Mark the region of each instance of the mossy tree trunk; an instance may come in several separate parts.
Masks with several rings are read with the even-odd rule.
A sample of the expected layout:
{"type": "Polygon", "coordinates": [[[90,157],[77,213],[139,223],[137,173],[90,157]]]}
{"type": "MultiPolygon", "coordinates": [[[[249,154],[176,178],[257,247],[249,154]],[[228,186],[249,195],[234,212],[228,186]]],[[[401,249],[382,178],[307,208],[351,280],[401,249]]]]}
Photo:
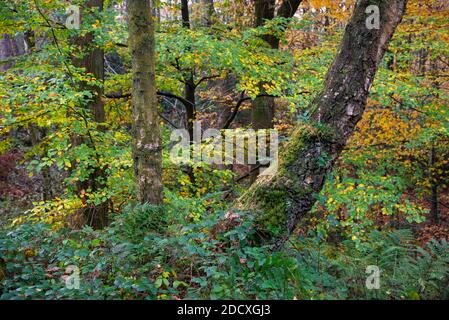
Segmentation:
{"type": "Polygon", "coordinates": [[[274,241],[279,248],[295,228],[300,219],[309,212],[316,201],[316,195],[320,193],[326,178],[361,118],[364,112],[368,95],[378,67],[388,44],[403,16],[407,0],[359,0],[354,10],[353,16],[348,24],[338,53],[326,77],[324,89],[311,105],[313,116],[309,122],[298,124],[290,140],[280,152],[279,170],[275,175],[260,177],[237,203],[239,208],[257,211],[256,226],[259,234],[267,240],[274,241]],[[380,29],[369,30],[366,25],[366,21],[369,16],[365,11],[369,5],[378,5],[380,9],[380,29]]]}
{"type": "Polygon", "coordinates": [[[160,132],[158,114],[158,106],[155,83],[155,43],[154,28],[150,0],[127,0],[129,35],[129,45],[132,57],[132,70],[133,86],[132,93],[133,115],[133,136],[134,140],[133,149],[134,165],[138,199],[139,203],[149,203],[157,205],[162,204],[162,162],[160,132]]]}

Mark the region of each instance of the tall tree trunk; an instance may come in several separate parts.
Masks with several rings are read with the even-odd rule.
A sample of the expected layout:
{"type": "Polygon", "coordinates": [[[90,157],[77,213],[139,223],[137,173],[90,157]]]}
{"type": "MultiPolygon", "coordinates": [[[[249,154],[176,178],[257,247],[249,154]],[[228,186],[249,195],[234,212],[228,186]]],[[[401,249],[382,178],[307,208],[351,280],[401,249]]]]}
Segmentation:
{"type": "MultiPolygon", "coordinates": [[[[277,14],[275,15],[275,0],[255,0],[255,27],[264,26],[267,20],[272,20],[275,16],[285,18],[292,18],[296,12],[302,0],[284,0],[281,4],[277,14]]],[[[251,118],[252,128],[256,130],[263,129],[268,129],[272,128],[276,109],[274,97],[257,97],[252,103],[251,118]]],[[[280,40],[277,36],[268,34],[263,36],[263,38],[269,45],[273,49],[279,49],[280,40]]],[[[265,94],[264,83],[260,83],[259,87],[261,94],[265,94]]],[[[251,181],[254,182],[259,172],[255,171],[251,175],[251,181]]],[[[284,29],[288,26],[284,25],[284,29]]]]}
{"type": "Polygon", "coordinates": [[[437,159],[436,150],[435,146],[432,146],[430,155],[429,164],[429,172],[430,170],[429,176],[431,184],[431,197],[430,201],[431,203],[431,207],[430,211],[433,222],[437,224],[439,223],[439,195],[438,188],[439,188],[437,175],[432,172],[435,168],[435,164],[437,163],[437,159]]]}
{"type": "MultiPolygon", "coordinates": [[[[255,27],[259,27],[264,26],[267,20],[272,20],[275,16],[275,5],[276,1],[274,0],[255,0],[254,6],[255,12],[255,27]]],[[[263,38],[265,41],[271,45],[274,38],[274,35],[264,35],[263,38]]]]}
{"type": "MultiPolygon", "coordinates": [[[[184,90],[184,97],[188,102],[188,104],[185,104],[186,111],[186,115],[187,127],[189,133],[190,139],[190,143],[193,144],[194,142],[194,125],[196,118],[196,101],[195,97],[196,91],[196,87],[193,76],[193,70],[190,70],[190,74],[189,78],[184,79],[185,83],[184,90]]],[[[191,28],[188,1],[189,0],[181,0],[181,8],[182,26],[187,29],[191,28]]],[[[190,180],[194,184],[195,182],[195,177],[194,172],[192,166],[186,166],[185,170],[190,180]]],[[[188,47],[187,50],[191,50],[188,47]]]]}
{"type": "MultiPolygon", "coordinates": [[[[86,73],[92,74],[98,81],[104,81],[104,50],[94,44],[94,33],[86,33],[88,34],[75,38],[74,42],[83,54],[83,58],[74,58],[73,62],[75,66],[86,69],[86,73]]],[[[82,209],[82,213],[88,225],[96,229],[101,229],[108,225],[109,200],[102,203],[97,205],[91,204],[82,209]]],[[[94,93],[88,104],[88,107],[92,115],[92,119],[97,123],[101,124],[105,122],[105,116],[104,103],[102,99],[103,93],[103,89],[101,85],[92,86],[90,83],[89,85],[83,85],[83,89],[91,91],[94,93]]],[[[105,176],[104,169],[97,166],[92,168],[92,172],[86,180],[78,183],[77,188],[80,194],[89,189],[95,192],[105,187],[105,176]]],[[[88,0],[84,3],[86,9],[82,10],[82,18],[89,14],[87,10],[96,9],[103,10],[103,0],[88,0]]],[[[79,137],[75,139],[75,143],[81,143],[85,138],[79,137]]],[[[101,130],[103,129],[101,125],[97,126],[101,130]]]]}
{"type": "MultiPolygon", "coordinates": [[[[273,125],[275,105],[274,97],[257,97],[252,101],[251,118],[251,122],[252,128],[256,130],[263,129],[270,129],[273,125]]],[[[255,27],[260,27],[265,25],[266,21],[274,19],[275,13],[275,0],[255,0],[254,4],[255,14],[255,27]]],[[[250,179],[251,183],[255,182],[258,176],[258,170],[254,170],[261,165],[256,164],[251,166],[250,179]]],[[[263,35],[262,39],[266,41],[272,48],[275,45],[276,39],[273,35],[266,34],[268,35],[263,35]]],[[[266,93],[264,87],[263,87],[265,83],[262,82],[258,84],[261,95],[266,93]]]]}
{"type": "MultiPolygon", "coordinates": [[[[274,116],[274,98],[270,97],[261,97],[254,99],[251,116],[252,120],[252,127],[255,129],[267,129],[271,128],[274,116]]],[[[266,20],[272,20],[275,15],[275,0],[255,0],[254,6],[255,10],[255,27],[260,27],[266,24],[266,20]]],[[[272,35],[264,35],[263,38],[271,47],[275,46],[275,42],[276,38],[272,35]]],[[[264,93],[263,83],[259,83],[259,87],[262,93],[264,93]]]]}
{"type": "Polygon", "coordinates": [[[238,207],[258,212],[256,227],[261,235],[267,240],[273,240],[279,248],[295,228],[300,219],[309,212],[316,201],[316,195],[320,193],[327,174],[331,172],[334,164],[363,115],[370,89],[380,62],[388,44],[403,16],[407,0],[359,0],[354,10],[353,16],[348,24],[338,53],[327,75],[323,91],[310,106],[313,113],[311,121],[299,123],[290,140],[282,152],[278,172],[271,176],[260,177],[240,199],[238,207]],[[366,28],[366,21],[369,15],[364,12],[369,5],[378,5],[380,9],[380,30],[366,28]]]}
{"type": "Polygon", "coordinates": [[[193,133],[194,123],[196,119],[195,108],[196,101],[195,96],[196,87],[192,78],[187,81],[186,80],[184,95],[185,99],[189,102],[185,107],[186,108],[187,126],[191,139],[193,139],[193,133]]]}
{"type": "Polygon", "coordinates": [[[181,0],[181,11],[182,23],[183,27],[188,28],[190,28],[190,20],[189,13],[188,0],[181,0]]]}
{"type": "MultiPolygon", "coordinates": [[[[258,97],[253,102],[252,119],[253,129],[267,129],[272,127],[275,109],[274,97],[258,97]]],[[[275,16],[275,0],[255,0],[255,27],[264,26],[267,20],[272,20],[275,16]]],[[[281,4],[276,16],[284,18],[292,18],[295,14],[302,0],[284,0],[281,4]]],[[[263,38],[269,45],[273,49],[279,49],[280,39],[274,35],[264,35],[263,38]]],[[[260,84],[261,93],[264,93],[263,84],[260,84]]],[[[287,26],[283,25],[284,30],[287,26]]]]}
{"type": "MultiPolygon", "coordinates": [[[[93,44],[94,38],[94,33],[89,33],[84,36],[77,38],[73,41],[77,44],[84,54],[82,58],[78,59],[74,59],[74,64],[79,67],[84,68],[86,72],[91,74],[99,81],[104,81],[104,53],[103,49],[98,47],[93,44]]],[[[93,120],[99,123],[103,123],[105,119],[104,103],[102,99],[103,91],[102,87],[89,85],[89,89],[93,91],[95,95],[89,105],[91,111],[93,116],[93,120]]],[[[87,0],[84,6],[88,9],[98,8],[99,10],[103,10],[103,0],[87,0]]],[[[82,17],[88,14],[87,12],[82,12],[82,17]]]]}
{"type": "MultiPolygon", "coordinates": [[[[183,80],[185,81],[184,98],[190,103],[184,106],[186,107],[187,126],[191,139],[193,139],[193,125],[196,117],[195,112],[195,94],[196,88],[193,77],[193,73],[194,72],[190,71],[190,78],[183,80]]],[[[190,18],[189,13],[188,0],[181,0],[181,8],[182,26],[187,29],[190,29],[190,18]]]]}
{"type": "Polygon", "coordinates": [[[146,0],[128,0],[127,5],[129,32],[129,45],[132,57],[132,75],[133,79],[132,100],[133,107],[134,167],[137,186],[137,195],[139,203],[149,203],[157,205],[162,204],[162,164],[161,145],[158,112],[158,106],[155,83],[155,42],[154,29],[150,1],[146,0]]]}

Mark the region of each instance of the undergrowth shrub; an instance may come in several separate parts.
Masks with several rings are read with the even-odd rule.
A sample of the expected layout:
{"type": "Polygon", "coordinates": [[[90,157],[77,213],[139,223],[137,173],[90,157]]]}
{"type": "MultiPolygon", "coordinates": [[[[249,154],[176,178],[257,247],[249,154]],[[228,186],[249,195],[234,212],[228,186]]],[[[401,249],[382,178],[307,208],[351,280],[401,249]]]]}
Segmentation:
{"type": "Polygon", "coordinates": [[[172,198],[164,207],[142,206],[127,207],[123,213],[116,216],[110,227],[102,231],[95,231],[89,228],[74,231],[67,229],[54,230],[50,225],[26,223],[0,230],[0,261],[4,261],[4,278],[0,280],[0,299],[179,299],[183,298],[228,299],[447,299],[449,278],[449,246],[447,242],[432,241],[424,248],[416,247],[412,232],[407,230],[385,232],[373,231],[365,241],[346,240],[337,245],[324,242],[315,237],[292,237],[283,251],[274,253],[269,246],[255,247],[251,239],[253,215],[242,212],[221,211],[210,199],[203,202],[203,211],[192,217],[190,210],[192,203],[188,200],[172,198]],[[367,276],[366,269],[370,264],[380,268],[380,289],[368,290],[365,284],[367,276]],[[80,289],[68,289],[65,281],[70,274],[65,272],[68,266],[76,266],[80,272],[80,289]]]}

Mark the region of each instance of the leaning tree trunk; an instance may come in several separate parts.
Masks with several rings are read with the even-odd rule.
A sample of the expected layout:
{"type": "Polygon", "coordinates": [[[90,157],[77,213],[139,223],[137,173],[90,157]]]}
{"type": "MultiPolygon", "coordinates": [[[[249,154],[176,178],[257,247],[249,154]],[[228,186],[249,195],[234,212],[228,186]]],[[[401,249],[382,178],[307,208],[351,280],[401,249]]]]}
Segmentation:
{"type": "Polygon", "coordinates": [[[162,204],[162,161],[160,133],[158,113],[158,106],[155,82],[155,41],[153,20],[151,12],[151,2],[147,0],[128,0],[127,5],[129,32],[129,45],[132,57],[132,68],[133,86],[132,93],[133,115],[133,133],[134,141],[133,150],[135,177],[137,182],[137,193],[139,203],[162,204]]]}
{"type": "Polygon", "coordinates": [[[327,74],[324,89],[311,105],[313,115],[311,121],[298,124],[296,129],[281,155],[278,172],[271,176],[260,177],[238,202],[238,208],[253,210],[258,213],[255,222],[258,233],[266,240],[272,240],[279,248],[295,228],[300,219],[309,212],[316,201],[316,196],[322,189],[326,176],[332,169],[334,164],[363,115],[371,86],[387,45],[404,13],[407,0],[359,0],[344,35],[341,46],[334,62],[327,74]],[[365,13],[369,5],[377,5],[380,9],[380,28],[368,30],[366,21],[370,14],[365,13]]]}

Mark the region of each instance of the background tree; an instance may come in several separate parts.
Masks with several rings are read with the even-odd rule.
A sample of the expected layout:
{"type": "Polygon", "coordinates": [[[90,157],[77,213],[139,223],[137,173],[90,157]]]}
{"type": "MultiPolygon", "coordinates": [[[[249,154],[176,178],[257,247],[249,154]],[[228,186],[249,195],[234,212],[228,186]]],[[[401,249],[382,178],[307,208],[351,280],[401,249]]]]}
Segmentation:
{"type": "MultiPolygon", "coordinates": [[[[73,63],[75,67],[82,68],[87,74],[92,75],[93,80],[88,83],[81,83],[80,90],[91,92],[91,97],[86,99],[88,108],[92,117],[92,121],[97,122],[99,130],[103,130],[105,121],[105,114],[103,97],[104,73],[104,50],[95,43],[95,35],[93,31],[86,34],[73,37],[73,45],[79,50],[80,56],[73,58],[73,63]]],[[[105,187],[105,168],[98,164],[100,155],[96,152],[97,164],[89,168],[90,174],[85,180],[81,181],[77,184],[77,192],[82,196],[88,189],[92,192],[97,192],[105,187]]],[[[108,225],[109,200],[98,204],[88,205],[81,210],[87,224],[95,228],[103,228],[108,225]]],[[[103,0],[86,0],[81,13],[81,21],[88,20],[88,16],[96,15],[91,11],[94,10],[100,13],[103,9],[103,0]]],[[[91,137],[83,137],[75,134],[73,141],[74,144],[88,143],[92,148],[96,148],[95,143],[91,137]]]]}
{"type": "MultiPolygon", "coordinates": [[[[283,0],[276,14],[276,0],[254,0],[255,14],[255,27],[261,27],[265,25],[275,18],[281,18],[280,25],[281,31],[273,32],[262,35],[262,39],[273,49],[279,49],[280,40],[280,36],[287,26],[286,21],[294,16],[302,0],[283,0]]],[[[254,129],[265,129],[272,128],[273,124],[275,109],[275,97],[261,97],[253,100],[252,117],[252,124],[254,129]]],[[[261,93],[266,93],[264,87],[264,83],[260,83],[260,87],[261,93]]]]}

